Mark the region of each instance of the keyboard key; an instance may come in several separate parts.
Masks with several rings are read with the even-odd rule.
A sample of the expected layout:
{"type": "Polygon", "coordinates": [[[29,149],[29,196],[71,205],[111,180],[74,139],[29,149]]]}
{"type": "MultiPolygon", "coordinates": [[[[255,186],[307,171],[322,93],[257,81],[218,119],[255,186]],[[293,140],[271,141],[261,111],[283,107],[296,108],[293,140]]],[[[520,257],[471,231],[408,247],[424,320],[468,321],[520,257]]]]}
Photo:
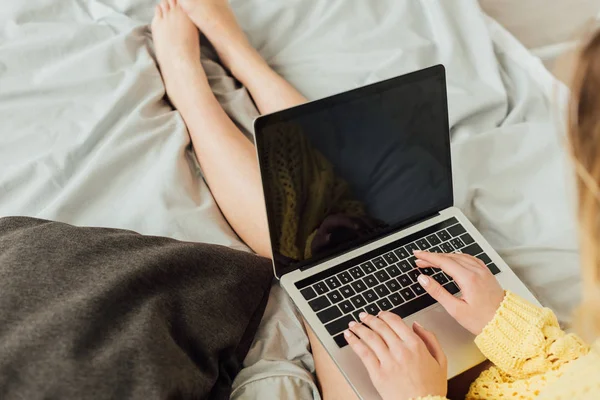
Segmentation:
{"type": "Polygon", "coordinates": [[[460,290],[458,286],[453,282],[450,282],[442,286],[446,289],[446,290],[452,294],[455,294],[459,292],[460,290]]]}
{"type": "Polygon", "coordinates": [[[365,311],[369,314],[373,315],[377,315],[378,314],[380,310],[378,306],[375,304],[371,304],[365,307],[365,311]]]}
{"type": "Polygon", "coordinates": [[[432,253],[442,253],[442,251],[439,246],[435,246],[435,247],[429,249],[428,251],[432,253]]]}
{"type": "Polygon", "coordinates": [[[394,265],[391,266],[385,269],[387,270],[385,270],[390,276],[391,277],[396,277],[400,275],[401,273],[401,272],[398,266],[394,264],[394,265]]]}
{"type": "Polygon", "coordinates": [[[489,256],[485,253],[483,253],[476,256],[476,257],[483,261],[486,264],[488,264],[492,262],[492,261],[489,256]]]}
{"type": "Polygon", "coordinates": [[[324,323],[327,323],[342,316],[342,313],[337,306],[336,307],[335,305],[323,311],[322,311],[317,314],[318,318],[324,323]]]}
{"type": "Polygon", "coordinates": [[[474,243],[462,249],[462,252],[470,255],[475,256],[483,252],[483,249],[476,243],[474,243]]]}
{"type": "Polygon", "coordinates": [[[362,309],[355,310],[357,311],[352,312],[353,317],[357,320],[355,321],[360,321],[360,316],[359,318],[360,313],[365,312],[365,310],[361,308],[362,309]]]}
{"type": "Polygon", "coordinates": [[[360,295],[359,295],[352,297],[350,300],[352,303],[356,308],[364,307],[367,303],[364,298],[360,295]]]}
{"type": "Polygon", "coordinates": [[[441,243],[441,240],[434,234],[431,235],[426,237],[427,241],[433,246],[436,246],[441,243]]]}
{"type": "Polygon", "coordinates": [[[409,255],[412,255],[414,250],[419,250],[419,248],[417,244],[413,242],[405,246],[405,249],[408,251],[409,255]]]}
{"type": "Polygon", "coordinates": [[[349,273],[350,272],[344,271],[346,272],[343,272],[338,275],[337,276],[340,281],[342,284],[346,284],[352,281],[353,280],[349,273]]]}
{"type": "Polygon", "coordinates": [[[462,234],[466,232],[465,228],[462,225],[458,224],[447,228],[447,231],[454,237],[462,234]]]}
{"type": "Polygon", "coordinates": [[[465,246],[464,242],[459,238],[455,238],[450,241],[450,242],[456,249],[460,249],[465,246]]]}
{"type": "Polygon", "coordinates": [[[380,296],[378,297],[384,297],[390,294],[390,292],[388,288],[384,285],[383,284],[378,286],[374,288],[375,292],[380,296]]]}
{"type": "Polygon", "coordinates": [[[413,282],[412,281],[408,276],[408,275],[405,274],[396,279],[401,286],[402,287],[406,287],[410,286],[413,282]]]}
{"type": "Polygon", "coordinates": [[[404,302],[403,298],[397,293],[393,293],[393,294],[389,296],[389,299],[393,305],[394,306],[396,306],[404,302]]]}
{"type": "Polygon", "coordinates": [[[376,270],[376,269],[373,264],[369,261],[360,265],[365,273],[365,274],[369,274],[375,272],[376,270]]]}
{"type": "Polygon", "coordinates": [[[356,293],[350,285],[346,285],[339,290],[341,294],[342,294],[344,298],[348,298],[355,295],[356,293]]]}
{"type": "Polygon", "coordinates": [[[313,311],[317,312],[322,310],[331,305],[331,303],[327,297],[323,296],[320,297],[309,302],[309,304],[313,311]]]}
{"type": "Polygon", "coordinates": [[[401,289],[401,287],[397,280],[393,279],[389,280],[391,281],[386,282],[386,284],[385,284],[390,291],[390,292],[394,292],[400,289],[401,289]]]}
{"type": "Polygon", "coordinates": [[[390,265],[395,263],[399,261],[398,257],[392,252],[386,253],[388,254],[383,255],[384,260],[390,265]]]}
{"type": "Polygon", "coordinates": [[[410,283],[417,282],[418,275],[421,275],[421,273],[420,269],[416,269],[409,271],[407,274],[410,278],[413,281],[410,283]]]}
{"type": "Polygon", "coordinates": [[[365,274],[363,270],[359,267],[354,267],[350,269],[349,272],[354,279],[358,279],[364,276],[365,274]]]}
{"type": "Polygon", "coordinates": [[[390,279],[390,277],[385,270],[381,270],[374,274],[379,281],[380,282],[384,282],[390,279]]]}
{"type": "Polygon", "coordinates": [[[339,304],[339,307],[342,312],[342,313],[347,314],[353,311],[355,308],[349,300],[345,300],[347,301],[344,301],[339,304]]]}
{"type": "Polygon", "coordinates": [[[442,273],[438,273],[433,276],[433,280],[434,279],[441,285],[442,285],[448,282],[448,280],[444,274],[442,273]]]}
{"type": "Polygon", "coordinates": [[[451,239],[451,237],[449,233],[445,230],[440,230],[442,231],[437,232],[437,236],[443,241],[447,241],[447,240],[451,239]]]}
{"type": "Polygon", "coordinates": [[[422,274],[430,276],[434,275],[437,272],[432,269],[434,268],[428,267],[426,268],[422,268],[421,271],[422,274]]]}
{"type": "Polygon", "coordinates": [[[348,345],[348,344],[343,334],[344,333],[341,333],[333,338],[339,348],[342,348],[348,345]]]}
{"type": "Polygon", "coordinates": [[[331,302],[335,304],[336,303],[343,300],[343,298],[337,289],[334,291],[329,293],[327,296],[331,302]]]}
{"type": "Polygon", "coordinates": [[[474,239],[467,233],[466,233],[461,236],[460,237],[461,240],[467,245],[474,243],[474,239]]]}
{"type": "Polygon", "coordinates": [[[417,268],[416,263],[416,257],[413,256],[408,259],[409,264],[411,265],[412,269],[417,268]]]}
{"type": "Polygon", "coordinates": [[[353,321],[354,321],[353,317],[349,315],[346,315],[325,326],[325,327],[329,333],[333,336],[347,329],[348,329],[348,324],[353,321]]]}
{"type": "Polygon", "coordinates": [[[394,251],[400,260],[404,259],[410,256],[409,252],[405,249],[403,248],[399,248],[394,251]]]}
{"type": "Polygon", "coordinates": [[[495,275],[501,272],[497,266],[493,263],[487,265],[488,269],[495,275]]]}
{"type": "Polygon", "coordinates": [[[374,259],[373,258],[372,263],[378,268],[382,268],[387,266],[388,265],[385,260],[381,257],[378,257],[374,259]]]}
{"type": "Polygon", "coordinates": [[[313,287],[317,293],[317,294],[321,295],[326,293],[330,290],[324,282],[319,282],[315,284],[314,283],[313,287]]]}
{"type": "Polygon", "coordinates": [[[326,279],[325,280],[325,281],[328,287],[333,290],[341,286],[341,284],[337,277],[334,276],[326,279]]]}
{"type": "Polygon", "coordinates": [[[364,297],[367,303],[370,303],[376,301],[378,298],[376,294],[373,290],[368,290],[362,294],[364,297]]]}
{"type": "Polygon", "coordinates": [[[412,290],[409,287],[401,289],[399,293],[402,295],[406,302],[412,299],[416,296],[412,290]]]}
{"type": "Polygon", "coordinates": [[[391,310],[390,311],[398,315],[402,318],[407,317],[432,305],[437,302],[429,295],[425,294],[411,301],[405,303],[391,310]]]}
{"type": "Polygon", "coordinates": [[[367,289],[367,287],[365,283],[361,280],[358,280],[351,283],[352,288],[358,293],[363,291],[367,289]]]}
{"type": "Polygon", "coordinates": [[[454,250],[450,243],[446,242],[440,245],[440,247],[443,253],[452,253],[454,250]]]}
{"type": "Polygon", "coordinates": [[[373,287],[379,284],[379,283],[375,277],[371,275],[366,277],[363,280],[365,284],[369,287],[373,287]]]}
{"type": "Polygon", "coordinates": [[[424,238],[422,239],[421,239],[416,242],[420,250],[425,250],[431,247],[431,246],[428,241],[424,238]]]}
{"type": "Polygon", "coordinates": [[[376,302],[377,306],[383,311],[386,311],[392,308],[392,304],[391,303],[387,298],[384,298],[376,302]]]}
{"type": "Polygon", "coordinates": [[[316,297],[317,297],[317,293],[315,291],[312,287],[308,287],[304,289],[303,289],[300,291],[303,296],[306,300],[310,300],[316,297]]]}
{"type": "Polygon", "coordinates": [[[418,283],[416,283],[411,286],[411,290],[418,296],[424,293],[425,293],[425,289],[418,283]]]}
{"type": "Polygon", "coordinates": [[[401,271],[401,272],[405,273],[413,269],[413,266],[407,261],[409,260],[404,260],[397,264],[397,265],[401,271]]]}

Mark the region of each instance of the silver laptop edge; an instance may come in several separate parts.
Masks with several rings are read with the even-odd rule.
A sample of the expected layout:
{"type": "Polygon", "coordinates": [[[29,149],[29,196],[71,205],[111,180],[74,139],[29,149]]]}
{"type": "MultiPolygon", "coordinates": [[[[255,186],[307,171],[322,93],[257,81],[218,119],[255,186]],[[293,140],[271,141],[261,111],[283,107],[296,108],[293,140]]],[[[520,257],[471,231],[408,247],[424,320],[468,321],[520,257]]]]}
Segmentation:
{"type": "MultiPolygon", "coordinates": [[[[350,384],[361,397],[366,399],[378,398],[378,394],[369,379],[365,368],[349,346],[339,348],[295,285],[295,283],[347,261],[374,250],[450,218],[455,217],[488,255],[501,271],[496,277],[504,289],[509,290],[536,304],[540,304],[527,288],[458,208],[451,207],[440,212],[438,216],[366,245],[304,271],[296,270],[285,275],[280,280],[281,284],[290,296],[312,329],[350,384]]],[[[407,324],[417,321],[435,333],[440,341],[448,358],[448,375],[449,379],[484,361],[485,357],[480,353],[474,343],[474,336],[453,320],[440,305],[436,303],[404,319],[407,324]]]]}

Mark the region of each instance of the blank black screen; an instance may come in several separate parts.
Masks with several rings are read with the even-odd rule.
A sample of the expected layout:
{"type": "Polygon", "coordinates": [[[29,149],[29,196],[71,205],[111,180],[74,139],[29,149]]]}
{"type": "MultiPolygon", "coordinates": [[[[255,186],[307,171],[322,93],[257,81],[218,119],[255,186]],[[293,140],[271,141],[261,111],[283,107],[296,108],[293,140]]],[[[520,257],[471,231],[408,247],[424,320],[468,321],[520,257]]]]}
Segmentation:
{"type": "Polygon", "coordinates": [[[402,226],[436,212],[453,204],[446,87],[443,67],[434,67],[428,70],[376,84],[270,116],[257,124],[257,142],[267,208],[273,254],[278,276],[288,268],[309,265],[357,247],[396,230],[402,226]]]}

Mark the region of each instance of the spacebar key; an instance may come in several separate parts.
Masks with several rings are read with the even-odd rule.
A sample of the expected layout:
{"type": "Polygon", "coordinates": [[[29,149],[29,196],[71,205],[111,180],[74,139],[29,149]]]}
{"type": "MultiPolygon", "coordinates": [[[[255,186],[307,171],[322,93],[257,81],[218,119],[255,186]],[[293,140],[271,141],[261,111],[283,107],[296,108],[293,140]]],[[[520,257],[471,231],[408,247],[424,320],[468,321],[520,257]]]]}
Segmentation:
{"type": "Polygon", "coordinates": [[[332,336],[346,329],[348,329],[348,326],[350,322],[354,321],[354,320],[351,315],[347,315],[329,324],[325,325],[325,327],[327,330],[332,336]]]}
{"type": "Polygon", "coordinates": [[[390,311],[398,315],[402,318],[409,316],[427,307],[436,303],[436,302],[429,294],[424,294],[424,295],[416,299],[403,304],[391,310],[390,311]]]}

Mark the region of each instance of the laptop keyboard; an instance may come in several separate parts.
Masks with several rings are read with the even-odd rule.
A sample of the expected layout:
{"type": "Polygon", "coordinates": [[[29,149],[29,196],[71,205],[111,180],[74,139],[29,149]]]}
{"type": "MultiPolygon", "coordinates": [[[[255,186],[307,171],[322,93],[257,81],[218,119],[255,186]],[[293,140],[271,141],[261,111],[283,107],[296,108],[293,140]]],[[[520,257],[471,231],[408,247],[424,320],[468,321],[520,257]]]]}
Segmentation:
{"type": "Polygon", "coordinates": [[[429,275],[453,294],[461,291],[452,278],[437,268],[420,269],[416,267],[413,250],[424,250],[440,253],[466,253],[477,257],[483,261],[494,275],[500,271],[490,258],[466,231],[456,218],[451,218],[360,257],[327,270],[296,283],[297,287],[319,319],[340,348],[348,345],[342,334],[351,321],[359,321],[358,315],[364,311],[375,316],[380,311],[391,311],[404,318],[434,304],[435,300],[429,296],[417,281],[417,277],[421,274],[429,275]]]}

